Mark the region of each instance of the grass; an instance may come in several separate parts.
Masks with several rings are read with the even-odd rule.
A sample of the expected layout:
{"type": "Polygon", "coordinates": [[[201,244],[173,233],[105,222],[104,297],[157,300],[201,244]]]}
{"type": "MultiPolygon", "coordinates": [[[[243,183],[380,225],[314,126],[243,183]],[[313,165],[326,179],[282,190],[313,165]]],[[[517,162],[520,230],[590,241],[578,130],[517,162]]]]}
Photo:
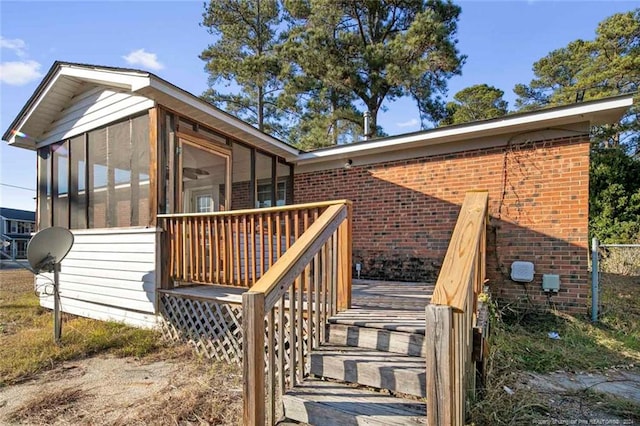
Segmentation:
{"type": "Polygon", "coordinates": [[[74,405],[86,395],[80,389],[68,387],[66,387],[50,391],[41,393],[36,396],[28,403],[11,413],[9,419],[13,422],[18,422],[36,425],[52,424],[57,419],[73,410],[74,405]]]}
{"type": "MultiPolygon", "coordinates": [[[[147,362],[174,360],[180,363],[180,368],[172,373],[166,387],[143,398],[132,397],[125,402],[127,408],[110,417],[109,423],[115,425],[143,424],[148,425],[183,424],[240,425],[242,415],[242,372],[239,366],[198,358],[188,345],[162,346],[159,333],[147,330],[136,329],[117,323],[98,321],[63,314],[62,344],[58,346],[53,341],[53,324],[51,311],[41,308],[37,297],[33,291],[33,275],[25,271],[0,270],[0,388],[32,378],[38,379],[38,372],[55,367],[63,361],[83,358],[98,354],[110,354],[122,357],[130,356],[144,357],[147,362]]],[[[9,413],[8,421],[24,424],[44,425],[53,423],[68,424],[102,424],[104,411],[112,410],[111,402],[102,401],[99,395],[61,381],[55,386],[46,386],[23,401],[9,413]]]]}
{"type": "MultiPolygon", "coordinates": [[[[627,277],[608,274],[603,276],[603,311],[599,324],[592,324],[586,315],[576,316],[539,310],[495,312],[487,381],[483,397],[471,407],[471,421],[477,425],[526,424],[549,419],[557,408],[551,407],[537,390],[521,386],[523,371],[544,373],[561,370],[593,372],[613,368],[640,369],[640,277],[627,277]],[[550,330],[560,333],[561,340],[552,340],[546,335],[550,330]],[[512,396],[505,389],[516,390],[512,396]]],[[[38,372],[64,361],[106,352],[121,356],[146,356],[151,359],[159,354],[160,337],[156,332],[131,328],[121,324],[64,316],[62,345],[58,346],[52,342],[52,312],[39,307],[39,302],[33,291],[33,277],[28,271],[0,271],[0,387],[32,377],[38,372]]],[[[242,381],[241,371],[235,366],[189,359],[180,354],[186,372],[158,396],[123,415],[120,424],[130,424],[132,420],[144,424],[163,424],[168,420],[174,424],[239,424],[242,381]]],[[[590,391],[559,395],[568,406],[595,407],[602,412],[639,422],[640,406],[629,401],[590,391]]],[[[15,413],[15,419],[29,423],[44,423],[65,413],[53,410],[47,402],[55,399],[72,400],[80,396],[73,389],[61,388],[50,394],[36,397],[15,413]]],[[[69,411],[75,408],[71,405],[58,408],[69,411]]]]}
{"type": "Polygon", "coordinates": [[[557,312],[533,310],[503,313],[494,334],[494,345],[500,348],[502,360],[515,369],[544,373],[558,370],[577,371],[592,371],[621,365],[640,364],[640,277],[628,277],[605,274],[602,281],[602,298],[605,309],[598,323],[594,325],[586,315],[569,315],[557,312]],[[552,331],[559,333],[561,340],[551,340],[547,334],[552,331]]]}
{"type": "MultiPolygon", "coordinates": [[[[553,413],[553,407],[548,406],[538,392],[522,385],[522,373],[527,371],[541,373],[558,371],[581,372],[595,372],[619,368],[640,371],[640,276],[622,276],[610,274],[602,274],[602,299],[604,308],[598,323],[593,324],[586,315],[569,315],[557,312],[532,309],[525,311],[513,311],[497,307],[493,320],[493,329],[490,341],[492,349],[488,364],[488,376],[483,398],[471,406],[471,421],[476,425],[493,424],[497,425],[524,424],[549,418],[553,413]],[[552,331],[559,333],[560,340],[550,339],[547,334],[552,331]],[[505,389],[518,389],[512,396],[505,389]]],[[[626,419],[638,420],[637,414],[640,410],[637,404],[595,392],[584,392],[574,395],[562,395],[571,400],[579,400],[578,406],[595,406],[600,412],[620,416],[626,419]]]]}
{"type": "Polygon", "coordinates": [[[159,348],[160,336],[157,332],[132,328],[118,323],[98,321],[63,314],[62,341],[58,347],[53,341],[53,321],[51,311],[41,308],[38,299],[33,290],[34,282],[32,273],[22,270],[0,270],[0,387],[27,379],[42,369],[54,366],[62,361],[81,358],[101,352],[106,352],[121,356],[132,356],[141,357],[154,352],[159,348]]]}

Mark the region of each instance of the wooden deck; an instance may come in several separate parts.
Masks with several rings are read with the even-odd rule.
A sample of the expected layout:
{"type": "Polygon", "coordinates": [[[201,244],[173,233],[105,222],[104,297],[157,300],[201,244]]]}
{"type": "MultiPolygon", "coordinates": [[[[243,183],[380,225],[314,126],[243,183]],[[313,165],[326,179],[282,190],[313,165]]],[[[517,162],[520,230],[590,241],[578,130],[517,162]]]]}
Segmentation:
{"type": "MultiPolygon", "coordinates": [[[[434,288],[433,284],[406,282],[371,280],[364,280],[353,280],[352,289],[352,309],[342,313],[344,314],[357,310],[361,312],[371,312],[372,316],[381,315],[384,310],[386,316],[392,310],[398,317],[413,318],[417,315],[424,321],[424,309],[430,301],[434,288]]],[[[160,290],[165,294],[201,300],[233,304],[242,304],[242,293],[248,290],[246,288],[218,285],[183,285],[170,290],[160,290]]]]}

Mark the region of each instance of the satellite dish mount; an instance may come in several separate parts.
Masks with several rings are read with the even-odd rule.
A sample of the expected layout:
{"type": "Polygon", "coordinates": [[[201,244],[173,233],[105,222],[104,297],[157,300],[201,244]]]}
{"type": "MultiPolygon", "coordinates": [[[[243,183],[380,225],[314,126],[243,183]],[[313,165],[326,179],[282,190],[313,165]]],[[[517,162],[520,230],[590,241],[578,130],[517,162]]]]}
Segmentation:
{"type": "Polygon", "coordinates": [[[50,227],[38,232],[29,242],[27,248],[27,258],[31,267],[36,275],[44,272],[53,272],[54,278],[53,292],[54,302],[54,340],[56,344],[60,343],[62,331],[59,288],[59,275],[61,268],[61,262],[66,256],[72,247],[74,240],[74,236],[68,229],[60,227],[50,227]]]}

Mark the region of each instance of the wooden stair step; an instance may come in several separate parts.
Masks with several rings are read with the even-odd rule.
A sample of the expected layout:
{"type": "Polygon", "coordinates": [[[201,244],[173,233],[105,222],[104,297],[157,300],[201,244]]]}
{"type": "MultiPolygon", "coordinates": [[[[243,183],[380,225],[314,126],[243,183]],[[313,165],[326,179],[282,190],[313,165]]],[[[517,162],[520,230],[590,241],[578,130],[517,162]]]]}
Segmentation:
{"type": "Polygon", "coordinates": [[[424,358],[404,355],[363,348],[344,346],[322,346],[311,353],[311,373],[317,376],[339,380],[421,397],[426,397],[426,372],[426,363],[424,358]]]}
{"type": "Polygon", "coordinates": [[[329,319],[330,323],[356,326],[419,334],[425,335],[425,309],[419,310],[376,309],[374,308],[353,308],[341,312],[329,319]]]}
{"type": "Polygon", "coordinates": [[[316,379],[309,379],[287,392],[283,397],[284,413],[286,418],[313,425],[334,426],[373,425],[387,426],[398,425],[426,425],[426,406],[424,402],[385,395],[377,392],[353,387],[346,384],[324,381],[316,379]]]}
{"type": "Polygon", "coordinates": [[[342,323],[330,323],[328,329],[328,343],[335,345],[339,345],[374,349],[382,351],[412,356],[425,357],[426,353],[425,340],[424,334],[395,331],[380,328],[341,324],[342,323]]]}

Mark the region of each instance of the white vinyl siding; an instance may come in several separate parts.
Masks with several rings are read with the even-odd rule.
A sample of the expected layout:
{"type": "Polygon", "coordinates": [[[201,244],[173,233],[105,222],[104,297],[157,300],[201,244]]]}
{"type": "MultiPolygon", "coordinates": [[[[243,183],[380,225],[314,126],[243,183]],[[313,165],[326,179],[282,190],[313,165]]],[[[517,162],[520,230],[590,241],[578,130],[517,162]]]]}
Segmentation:
{"type": "Polygon", "coordinates": [[[138,96],[102,87],[93,87],[73,98],[68,106],[60,112],[58,117],[48,128],[45,134],[39,139],[38,146],[43,146],[63,140],[102,126],[125,117],[144,111],[154,107],[154,101],[142,96],[138,96]]]}
{"type": "MultiPolygon", "coordinates": [[[[116,321],[139,327],[154,327],[156,323],[156,267],[158,230],[154,229],[138,228],[82,230],[73,231],[75,239],[73,247],[62,263],[60,277],[60,295],[62,311],[95,319],[116,321]]],[[[37,277],[36,284],[40,294],[41,305],[47,308],[53,308],[50,283],[53,278],[52,273],[37,277]]]]}

